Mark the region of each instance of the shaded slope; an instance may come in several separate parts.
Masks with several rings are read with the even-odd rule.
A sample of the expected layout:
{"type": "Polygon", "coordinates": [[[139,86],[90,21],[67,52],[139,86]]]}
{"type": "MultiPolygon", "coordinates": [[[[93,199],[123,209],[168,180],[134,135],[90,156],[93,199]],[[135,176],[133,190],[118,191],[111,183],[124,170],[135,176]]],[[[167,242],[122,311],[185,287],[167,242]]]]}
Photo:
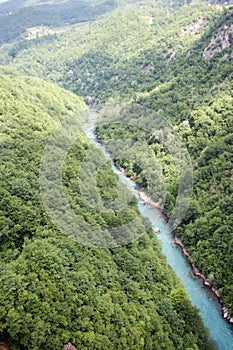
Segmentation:
{"type": "MultiPolygon", "coordinates": [[[[83,95],[90,104],[103,103],[109,98],[130,97],[160,113],[171,121],[186,143],[194,164],[194,196],[183,227],[178,230],[195,264],[207,275],[223,296],[225,302],[232,311],[232,239],[231,235],[232,219],[231,203],[232,199],[232,150],[231,146],[232,106],[232,12],[230,8],[223,16],[220,8],[196,3],[189,7],[184,7],[169,14],[161,8],[150,25],[147,16],[153,14],[153,8],[149,5],[143,9],[133,5],[122,13],[118,11],[105,19],[75,33],[68,31],[62,35],[45,37],[28,43],[24,41],[5,47],[1,55],[4,64],[10,64],[29,74],[41,76],[54,81],[79,94],[83,95]]],[[[172,173],[170,160],[165,157],[163,165],[169,190],[169,199],[165,206],[169,213],[177,195],[177,181],[172,173]]],[[[139,177],[136,171],[133,175],[139,177]]]]}
{"type": "MultiPolygon", "coordinates": [[[[92,233],[111,224],[113,216],[116,225],[123,224],[125,219],[129,217],[137,219],[135,229],[143,230],[144,234],[141,238],[125,247],[121,247],[110,250],[84,247],[57,230],[50,220],[42,205],[39,189],[39,171],[41,156],[47,140],[61,122],[74,115],[83,123],[86,116],[81,113],[85,107],[81,99],[70,93],[38,79],[20,76],[14,72],[1,68],[0,74],[1,84],[1,124],[0,145],[1,149],[0,208],[1,241],[0,308],[0,340],[8,343],[10,348],[41,349],[58,349],[69,340],[80,349],[159,349],[183,349],[188,347],[200,349],[214,349],[196,309],[192,307],[186,294],[174,274],[166,263],[157,240],[148,224],[139,217],[134,198],[120,213],[101,213],[86,204],[80,192],[77,176],[82,159],[91,147],[84,136],[80,137],[69,151],[63,171],[63,182],[64,190],[74,211],[86,222],[93,224],[92,233]]],[[[99,181],[98,186],[101,195],[114,193],[117,180],[108,163],[100,171],[100,178],[107,177],[112,187],[99,181]]],[[[77,235],[83,235],[87,233],[78,229],[77,235]]]]}

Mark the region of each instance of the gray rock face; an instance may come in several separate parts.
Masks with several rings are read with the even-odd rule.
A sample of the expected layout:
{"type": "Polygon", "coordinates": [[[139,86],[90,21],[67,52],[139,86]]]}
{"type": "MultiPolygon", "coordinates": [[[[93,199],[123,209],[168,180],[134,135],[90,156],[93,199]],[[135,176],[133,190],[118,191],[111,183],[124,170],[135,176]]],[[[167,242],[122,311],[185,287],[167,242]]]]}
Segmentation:
{"type": "Polygon", "coordinates": [[[188,34],[194,35],[199,32],[200,27],[205,23],[207,22],[207,20],[203,18],[198,18],[196,22],[188,25],[184,27],[183,26],[181,30],[183,35],[188,34]]]}
{"type": "Polygon", "coordinates": [[[65,344],[62,349],[63,350],[77,350],[75,346],[74,346],[70,343],[66,344],[65,344]]]}
{"type": "Polygon", "coordinates": [[[210,43],[206,48],[203,53],[203,58],[206,60],[211,59],[216,53],[221,52],[227,48],[229,48],[231,45],[229,35],[231,33],[233,33],[233,24],[230,26],[224,25],[218,29],[218,30],[217,34],[213,37],[212,38],[210,43]]]}

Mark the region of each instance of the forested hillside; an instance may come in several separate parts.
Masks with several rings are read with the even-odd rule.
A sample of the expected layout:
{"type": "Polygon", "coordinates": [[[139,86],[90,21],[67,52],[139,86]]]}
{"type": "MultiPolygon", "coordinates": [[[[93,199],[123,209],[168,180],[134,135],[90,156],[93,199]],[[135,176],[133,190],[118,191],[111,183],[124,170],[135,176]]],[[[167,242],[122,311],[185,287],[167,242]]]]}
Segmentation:
{"type": "MultiPolygon", "coordinates": [[[[83,97],[90,106],[100,109],[107,102],[131,101],[149,109],[147,124],[153,125],[155,112],[170,122],[186,146],[192,161],[194,182],[191,202],[185,218],[176,230],[195,264],[218,290],[233,315],[233,282],[232,191],[233,187],[232,158],[232,95],[233,9],[226,4],[220,7],[222,1],[145,1],[97,1],[92,9],[86,1],[79,3],[75,11],[73,1],[41,5],[39,1],[7,1],[1,5],[0,63],[8,68],[0,68],[1,118],[0,145],[1,149],[0,206],[1,248],[0,303],[0,341],[6,342],[10,349],[59,349],[64,343],[71,342],[79,349],[181,349],[214,349],[198,314],[162,254],[160,246],[147,221],[140,216],[133,196],[125,209],[117,211],[113,208],[103,213],[85,200],[79,177],[82,162],[93,148],[82,133],[69,150],[64,164],[62,187],[72,210],[79,217],[80,226],[72,226],[76,239],[57,229],[42,204],[40,181],[41,160],[47,140],[62,122],[84,124],[87,117],[86,107],[81,99],[70,92],[38,79],[43,78],[83,97]],[[119,247],[118,237],[111,234],[109,227],[127,225],[131,220],[134,224],[133,229],[125,232],[135,242],[119,247]],[[110,250],[105,242],[114,242],[110,250]],[[13,13],[9,15],[9,6],[13,6],[13,13]],[[101,250],[90,245],[106,247],[101,250]],[[16,73],[13,68],[27,75],[16,73]]],[[[131,162],[121,157],[113,160],[122,167],[157,201],[159,194],[149,183],[153,176],[149,155],[158,160],[167,190],[166,203],[161,203],[170,215],[177,196],[179,176],[171,155],[161,140],[137,128],[111,125],[116,115],[103,114],[102,121],[110,125],[98,125],[97,132],[100,139],[110,147],[109,139],[117,140],[122,147],[125,138],[135,140],[144,147],[145,153],[130,149],[131,162]],[[144,167],[138,166],[138,160],[143,160],[144,167]]],[[[107,163],[98,171],[95,195],[105,201],[114,201],[117,197],[118,180],[111,170],[111,165],[107,163]]],[[[56,208],[57,188],[52,187],[49,206],[60,218],[65,212],[65,208],[56,208]]],[[[133,108],[121,112],[126,124],[140,117],[133,108]]],[[[58,152],[63,145],[62,138],[56,145],[58,152]]],[[[55,173],[46,175],[52,179],[55,173]]]]}
{"type": "MultiPolygon", "coordinates": [[[[187,146],[193,165],[194,184],[192,201],[184,221],[177,231],[191,256],[192,260],[219,290],[231,312],[233,311],[232,249],[233,245],[232,228],[232,89],[233,12],[231,7],[196,1],[181,7],[185,2],[174,2],[174,7],[170,2],[165,6],[160,2],[147,1],[142,5],[136,2],[125,7],[123,11],[119,8],[104,18],[75,31],[68,30],[60,34],[43,36],[30,41],[22,39],[12,44],[3,46],[0,55],[2,63],[16,68],[28,74],[39,76],[57,83],[84,97],[90,105],[101,105],[108,101],[132,100],[157,112],[170,121],[187,146]]],[[[148,146],[161,161],[169,191],[165,205],[166,210],[170,215],[177,193],[177,179],[167,151],[157,140],[147,139],[146,134],[143,142],[147,142],[148,146]]],[[[118,159],[119,164],[125,167],[130,175],[136,177],[148,191],[146,179],[151,170],[144,169],[144,179],[140,168],[118,159]]],[[[99,129],[99,137],[106,141],[111,129],[99,129]]],[[[124,130],[119,129],[118,134],[121,138],[126,135],[124,130]]],[[[134,129],[131,136],[135,137],[134,129]]]]}
{"type": "MultiPolygon", "coordinates": [[[[72,208],[84,224],[91,224],[93,237],[101,229],[104,236],[109,225],[122,225],[129,220],[134,220],[134,231],[140,231],[140,238],[127,246],[113,249],[101,249],[86,247],[57,229],[52,223],[42,204],[39,183],[40,162],[47,139],[61,123],[73,116],[83,125],[86,117],[84,103],[75,95],[38,79],[21,76],[10,70],[1,68],[0,72],[1,88],[1,124],[0,145],[1,149],[0,208],[1,241],[0,254],[1,258],[0,291],[0,341],[5,341],[10,349],[60,349],[64,343],[71,341],[78,349],[187,349],[214,349],[196,309],[192,306],[183,288],[164,258],[158,241],[147,222],[140,217],[133,197],[127,207],[118,212],[111,211],[103,214],[86,203],[80,191],[77,177],[82,159],[93,148],[82,134],[69,150],[63,170],[63,187],[72,208]]],[[[99,171],[97,189],[103,198],[113,196],[118,182],[108,162],[99,171]]],[[[79,227],[75,227],[77,238],[90,234],[79,227]]],[[[60,215],[64,215],[64,208],[58,208],[60,215]]],[[[62,151],[62,143],[56,147],[62,151]]]]}
{"type": "Polygon", "coordinates": [[[58,1],[53,3],[50,1],[37,2],[15,0],[17,1],[7,1],[0,5],[0,18],[1,22],[0,31],[0,45],[14,40],[24,34],[29,28],[38,35],[43,27],[50,28],[71,25],[77,23],[93,21],[99,17],[112,10],[116,7],[116,3],[114,0],[106,1],[94,1],[96,0],[88,1],[83,0],[81,1],[63,1],[65,2],[58,1]]]}
{"type": "Polygon", "coordinates": [[[207,6],[200,1],[189,7],[183,7],[179,10],[174,10],[168,5],[164,8],[164,2],[147,1],[144,7],[137,3],[119,8],[114,12],[101,20],[83,27],[77,26],[76,30],[68,29],[60,34],[46,35],[30,40],[21,39],[10,45],[3,45],[0,60],[2,64],[11,64],[28,74],[37,75],[60,84],[80,95],[99,102],[104,101],[108,98],[118,95],[131,95],[138,90],[149,90],[156,77],[162,77],[159,72],[166,62],[172,61],[172,55],[185,54],[200,37],[207,26],[207,20],[220,15],[220,8],[207,6]],[[198,21],[194,35],[181,35],[181,29],[197,21],[198,17],[207,19],[204,21],[198,21]]]}
{"type": "MultiPolygon", "coordinates": [[[[167,67],[163,67],[156,82],[150,91],[136,94],[135,100],[171,120],[173,124],[185,143],[193,160],[194,190],[190,206],[182,225],[178,227],[176,232],[183,242],[191,256],[193,262],[209,279],[218,289],[232,313],[233,309],[233,290],[232,249],[233,243],[232,230],[233,222],[232,207],[233,195],[232,168],[233,141],[232,74],[232,41],[233,13],[230,9],[219,20],[186,54],[178,57],[167,67]]],[[[146,141],[149,147],[161,160],[165,175],[169,193],[165,207],[170,215],[176,199],[179,177],[174,183],[174,167],[170,159],[168,152],[163,145],[159,145],[159,139],[153,140],[147,136],[146,141]]],[[[151,168],[146,171],[118,159],[119,166],[125,166],[129,173],[136,178],[147,188],[146,178],[150,177],[151,168]]],[[[107,142],[110,131],[111,138],[116,136],[112,130],[107,131],[105,126],[103,135],[100,128],[98,131],[101,138],[107,142]]],[[[118,131],[118,136],[121,140],[128,135],[129,131],[118,131]]],[[[156,194],[153,189],[150,194],[153,198],[156,194]]],[[[131,134],[135,140],[135,130],[131,134]]],[[[131,117],[136,118],[135,113],[131,117]]],[[[127,116],[129,121],[131,116],[127,116]]]]}

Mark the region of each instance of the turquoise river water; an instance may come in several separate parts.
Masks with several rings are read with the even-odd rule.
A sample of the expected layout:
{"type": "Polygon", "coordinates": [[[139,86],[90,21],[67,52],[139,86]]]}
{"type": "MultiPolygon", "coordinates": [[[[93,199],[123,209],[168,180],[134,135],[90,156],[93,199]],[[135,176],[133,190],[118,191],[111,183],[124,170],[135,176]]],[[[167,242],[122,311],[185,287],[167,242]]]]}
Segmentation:
{"type": "MultiPolygon", "coordinates": [[[[153,208],[149,205],[145,204],[139,199],[135,190],[137,189],[137,185],[123,174],[112,164],[113,171],[118,175],[120,180],[138,199],[138,207],[143,216],[147,217],[150,221],[153,228],[159,227],[161,231],[157,236],[161,243],[163,252],[166,257],[168,263],[173,269],[181,281],[188,294],[193,305],[198,308],[205,325],[209,330],[211,336],[216,346],[216,350],[233,350],[233,327],[222,318],[220,311],[221,308],[218,302],[207,288],[203,287],[202,281],[196,278],[194,278],[190,267],[186,259],[182,254],[179,248],[174,244],[171,232],[166,222],[157,209],[153,208]]],[[[102,149],[103,152],[108,159],[111,159],[109,155],[97,140],[94,133],[94,121],[96,117],[96,113],[91,113],[91,117],[86,130],[86,134],[90,141],[96,146],[102,149]]]]}

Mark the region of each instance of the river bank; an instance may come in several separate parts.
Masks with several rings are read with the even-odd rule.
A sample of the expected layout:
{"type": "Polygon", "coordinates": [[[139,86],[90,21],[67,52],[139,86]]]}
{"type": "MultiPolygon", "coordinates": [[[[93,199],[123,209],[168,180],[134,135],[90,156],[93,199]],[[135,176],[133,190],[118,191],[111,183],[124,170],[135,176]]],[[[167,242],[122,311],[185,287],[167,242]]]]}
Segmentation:
{"type": "Polygon", "coordinates": [[[167,259],[168,264],[172,267],[178,277],[189,295],[192,304],[198,308],[201,315],[206,326],[209,330],[217,350],[228,350],[232,348],[233,340],[233,336],[232,325],[226,322],[226,310],[220,303],[216,295],[215,296],[209,287],[205,286],[204,281],[200,276],[194,274],[200,273],[197,269],[190,273],[191,266],[186,256],[183,255],[174,240],[174,234],[168,224],[169,218],[163,209],[159,207],[158,203],[153,202],[143,191],[142,187],[135,179],[130,179],[127,175],[125,170],[117,168],[112,159],[110,154],[97,138],[94,131],[94,124],[97,114],[92,112],[90,118],[87,128],[85,128],[87,136],[94,145],[101,148],[105,154],[108,160],[112,160],[113,171],[117,174],[120,180],[138,199],[138,207],[142,215],[150,220],[153,229],[160,228],[160,232],[157,236],[162,245],[162,250],[167,259]],[[142,199],[138,198],[143,192],[142,199]]]}
{"type": "MultiPolygon", "coordinates": [[[[191,257],[185,248],[182,242],[176,235],[175,231],[173,231],[173,238],[174,244],[180,248],[182,253],[185,257],[186,258],[195,277],[199,278],[202,282],[204,287],[208,288],[210,291],[214,296],[219,303],[221,307],[221,314],[224,319],[225,320],[230,324],[233,326],[233,317],[229,314],[228,309],[224,304],[223,300],[219,292],[218,291],[212,284],[205,275],[201,273],[198,269],[192,262],[191,257]]],[[[141,201],[152,206],[153,207],[160,210],[161,214],[168,223],[169,217],[163,207],[162,209],[160,205],[158,202],[154,202],[152,199],[143,192],[139,190],[137,190],[138,195],[141,201]]]]}
{"type": "Polygon", "coordinates": [[[181,249],[182,253],[186,258],[192,270],[195,277],[197,277],[202,280],[204,286],[209,289],[214,296],[215,296],[219,303],[221,307],[221,314],[224,319],[230,324],[233,326],[233,317],[228,313],[228,309],[227,308],[224,304],[223,300],[219,292],[218,291],[212,284],[205,275],[200,272],[196,266],[192,263],[191,258],[189,254],[186,250],[180,239],[177,237],[175,233],[174,233],[173,237],[174,239],[174,243],[181,249]]]}

